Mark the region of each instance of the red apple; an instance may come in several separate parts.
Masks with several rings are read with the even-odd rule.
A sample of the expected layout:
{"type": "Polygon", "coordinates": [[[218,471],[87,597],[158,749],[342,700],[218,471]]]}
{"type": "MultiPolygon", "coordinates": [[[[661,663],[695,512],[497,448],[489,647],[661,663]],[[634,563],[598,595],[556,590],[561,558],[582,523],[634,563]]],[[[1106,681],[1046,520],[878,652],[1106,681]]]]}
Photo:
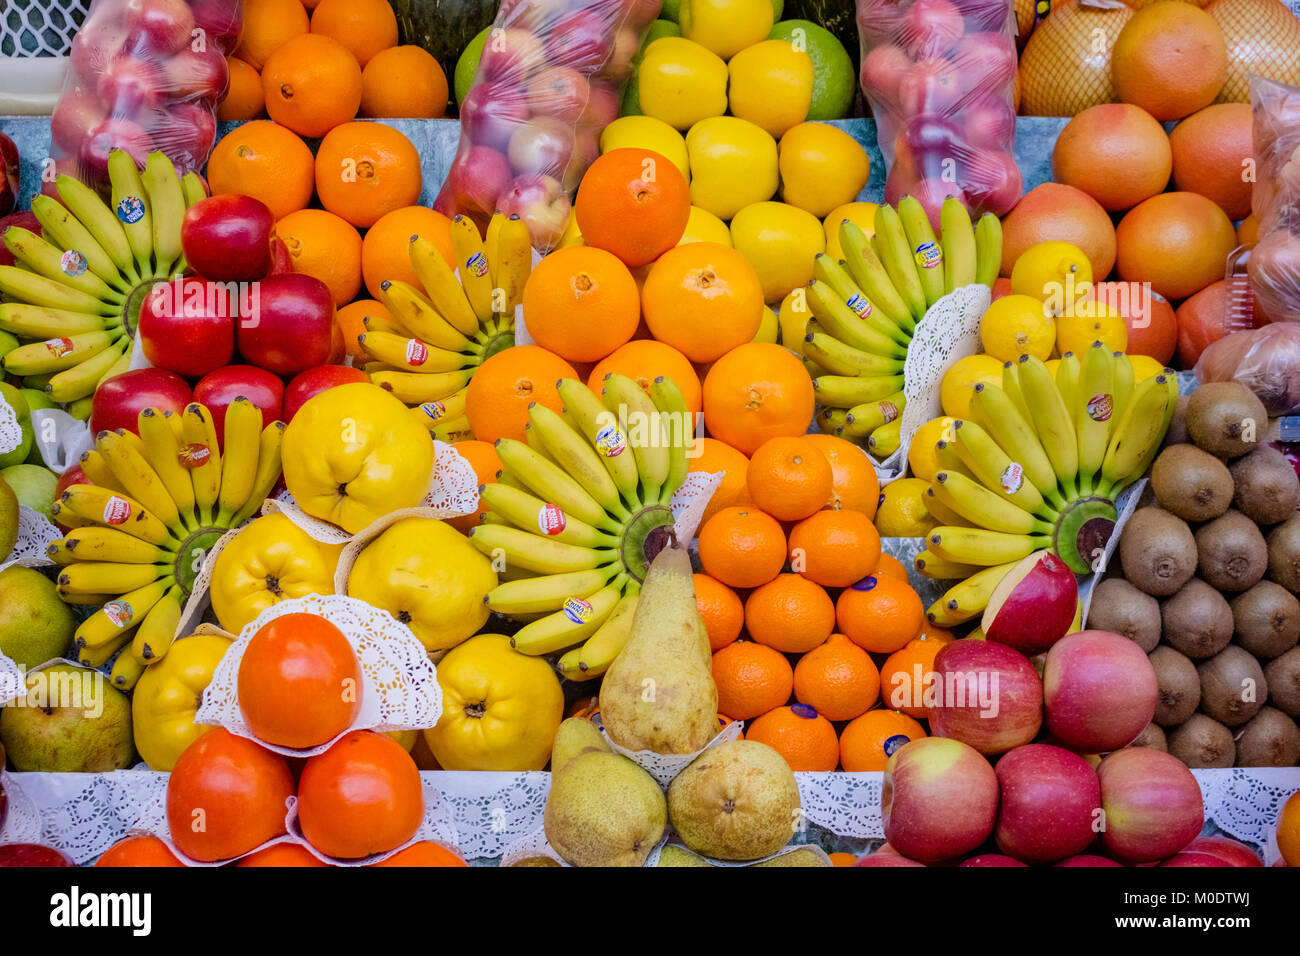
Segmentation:
{"type": "Polygon", "coordinates": [[[216,101],[223,97],[228,86],[229,72],[226,61],[217,48],[206,46],[203,50],[185,49],[171,58],[164,67],[168,94],[176,99],[205,99],[216,101]]]}
{"type": "Polygon", "coordinates": [[[287,246],[278,236],[273,236],[271,242],[272,266],[267,276],[291,274],[295,271],[292,256],[287,246]]]}
{"type": "MultiPolygon", "coordinates": [[[[0,217],[0,237],[9,227],[18,227],[27,229],[37,235],[41,235],[41,224],[34,214],[27,212],[16,212],[0,217]]],[[[0,265],[14,265],[16,259],[7,247],[0,243],[0,265]]]]}
{"type": "Polygon", "coordinates": [[[288,423],[307,400],[322,392],[339,385],[355,382],[369,382],[369,377],[362,369],[339,365],[322,365],[304,371],[295,376],[285,389],[283,420],[288,423]]]}
{"type": "Polygon", "coordinates": [[[1142,649],[1128,638],[1106,631],[1090,630],[1069,635],[1054,644],[1047,653],[1043,682],[1048,731],[1068,748],[1090,753],[1103,753],[1119,749],[1134,740],[1151,721],[1159,692],[1155,672],[1142,649]]]}
{"type": "Polygon", "coordinates": [[[263,428],[278,420],[288,421],[283,414],[285,387],[281,379],[269,371],[250,365],[231,365],[216,370],[203,377],[194,387],[193,400],[201,403],[210,409],[219,440],[224,444],[224,421],[227,408],[238,396],[246,398],[261,410],[263,428]]]}
{"type": "Polygon", "coordinates": [[[585,130],[597,136],[611,122],[618,117],[620,105],[619,95],[615,88],[596,78],[590,85],[590,93],[586,106],[577,120],[581,132],[585,130]]]}
{"type": "MultiPolygon", "coordinates": [[[[1068,633],[1073,622],[1078,600],[1077,578],[1066,564],[1050,552],[1038,552],[1027,557],[1009,571],[991,594],[981,622],[986,638],[1012,647],[1024,654],[1032,656],[1044,652],[1068,633]]],[[[1002,475],[1003,485],[1013,492],[1023,475],[1002,475]]]]}
{"type": "Polygon", "coordinates": [[[195,21],[187,0],[128,0],[124,7],[124,17],[123,22],[129,33],[128,44],[135,53],[151,54],[156,58],[168,56],[178,51],[191,42],[195,21]]]}
{"type": "Polygon", "coordinates": [[[925,867],[926,864],[904,857],[896,853],[879,851],[862,857],[854,863],[854,867],[925,867]]]}
{"type": "Polygon", "coordinates": [[[526,88],[526,102],[529,109],[535,116],[545,116],[559,120],[571,126],[583,112],[587,105],[591,85],[583,74],[569,67],[551,66],[538,72],[530,79],[526,88]]]}
{"type": "Polygon", "coordinates": [[[967,78],[965,88],[970,91],[977,88],[994,89],[1004,87],[1014,79],[1017,63],[1017,56],[1013,39],[997,32],[986,31],[964,35],[952,59],[967,78]]]}
{"type": "Polygon", "coordinates": [[[1124,864],[1103,856],[1088,854],[1079,854],[1058,862],[1053,866],[1070,868],[1079,867],[1123,867],[1124,864]]]}
{"type": "Polygon", "coordinates": [[[128,371],[101,382],[94,395],[89,425],[92,434],[97,436],[101,431],[123,429],[137,433],[137,420],[140,411],[149,406],[179,414],[193,399],[190,386],[178,375],[161,367],[128,371]]]}
{"type": "Polygon", "coordinates": [[[961,741],[940,737],[927,737],[905,744],[890,757],[884,773],[881,796],[884,833],[893,848],[902,855],[926,864],[962,857],[983,844],[992,833],[996,819],[999,796],[997,775],[984,757],[961,741]]]}
{"type": "Polygon", "coordinates": [[[461,211],[491,216],[496,207],[498,197],[504,190],[511,177],[510,165],[504,153],[489,147],[475,145],[460,153],[454,161],[447,180],[447,186],[439,196],[439,209],[451,217],[461,211]]]}
{"type": "Polygon", "coordinates": [[[0,843],[0,867],[72,867],[76,865],[71,859],[59,850],[44,845],[27,843],[0,843]]]}
{"type": "Polygon", "coordinates": [[[944,114],[954,106],[961,96],[960,77],[956,68],[950,61],[940,58],[921,59],[909,68],[899,80],[898,95],[899,105],[905,114],[911,116],[922,114],[944,114]]]}
{"type": "Polygon", "coordinates": [[[994,836],[1000,850],[1027,863],[1050,863],[1078,854],[1090,846],[1098,835],[1093,825],[1099,825],[1100,789],[1096,773],[1084,759],[1062,748],[1044,744],[1028,744],[1005,754],[997,763],[996,770],[1001,792],[1001,804],[994,836]]]}
{"type": "Polygon", "coordinates": [[[8,136],[0,132],[0,217],[7,217],[18,203],[20,184],[20,158],[16,143],[8,136]]]}
{"type": "Polygon", "coordinates": [[[1013,156],[1000,150],[974,150],[958,172],[958,178],[974,207],[1001,215],[1013,208],[1021,197],[1023,190],[1023,180],[1018,166],[1013,156]]]}
{"type": "Polygon", "coordinates": [[[558,177],[562,175],[573,153],[575,133],[572,123],[548,116],[535,116],[517,128],[509,141],[508,156],[511,167],[518,173],[539,173],[558,177]]]}
{"type": "Polygon", "coordinates": [[[905,15],[902,33],[907,51],[914,58],[944,56],[964,34],[964,23],[961,13],[950,0],[914,0],[905,15]]]}
{"type": "Polygon", "coordinates": [[[558,180],[547,175],[526,174],[511,180],[497,200],[497,208],[504,216],[517,215],[528,225],[533,247],[540,249],[551,249],[557,244],[567,225],[570,208],[570,197],[558,180]]]}
{"type": "Polygon", "coordinates": [[[159,65],[151,61],[135,57],[119,57],[110,62],[96,84],[96,91],[101,103],[114,116],[139,119],[143,113],[156,109],[164,99],[167,81],[159,65]]]}
{"type": "Polygon", "coordinates": [[[932,734],[959,740],[985,755],[1001,754],[1036,738],[1042,722],[1043,692],[1041,682],[1032,664],[1020,653],[1005,645],[989,641],[959,640],[944,646],[934,660],[933,688],[925,688],[932,734]]]}
{"type": "Polygon", "coordinates": [[[1244,843],[1219,835],[1211,835],[1197,838],[1161,865],[1172,866],[1262,867],[1265,866],[1257,853],[1244,843]]]}
{"type": "Polygon", "coordinates": [[[493,29],[489,34],[481,54],[476,78],[478,82],[502,81],[512,84],[523,85],[531,74],[546,63],[544,47],[540,39],[528,30],[512,27],[493,29]]]}
{"type": "Polygon", "coordinates": [[[153,366],[167,369],[189,378],[198,378],[229,363],[234,353],[234,325],[238,301],[225,286],[197,277],[185,277],[155,285],[142,304],[137,333],[140,337],[145,356],[153,366]]]}
{"type": "MultiPolygon", "coordinates": [[[[1187,847],[1200,833],[1204,823],[1204,810],[1200,788],[1187,766],[1175,756],[1148,748],[1128,748],[1111,753],[1101,762],[1098,773],[1104,818],[1101,843],[1106,852],[1122,861],[1141,863],[1164,859],[1187,847]]],[[[1124,692],[1118,688],[1113,696],[1118,699],[1124,692]]]]}
{"type": "Polygon", "coordinates": [[[612,40],[612,26],[600,11],[589,9],[577,9],[565,14],[556,20],[549,34],[547,49],[547,61],[553,64],[560,64],[588,71],[596,69],[605,63],[611,52],[612,40]]]}
{"type": "Polygon", "coordinates": [[[275,225],[274,215],[266,205],[257,199],[237,194],[224,194],[201,200],[186,211],[181,228],[182,248],[191,267],[201,276],[220,282],[249,282],[265,278],[272,267],[271,240],[275,225]]]}
{"type": "Polygon", "coordinates": [[[191,8],[196,28],[204,31],[206,44],[210,47],[216,47],[222,53],[230,53],[237,44],[243,24],[242,5],[238,0],[192,0],[191,8]]]}
{"type": "Polygon", "coordinates": [[[70,65],[82,89],[92,90],[97,80],[112,60],[124,52],[128,34],[126,28],[113,17],[91,17],[74,35],[70,49],[70,65]]]}
{"type": "Polygon", "coordinates": [[[965,128],[966,140],[973,148],[1006,149],[1010,147],[1014,136],[1015,114],[1009,102],[999,97],[986,97],[962,112],[965,128]]]}
{"type": "Polygon", "coordinates": [[[873,48],[863,60],[860,79],[863,88],[871,97],[890,107],[898,106],[900,84],[904,74],[911,68],[912,60],[901,47],[893,44],[882,44],[873,48]]]}
{"type": "Polygon", "coordinates": [[[147,155],[154,147],[152,138],[139,124],[131,120],[110,117],[94,128],[81,144],[79,158],[86,175],[93,179],[104,179],[107,175],[109,154],[115,149],[125,150],[142,169],[147,155]]]}
{"type": "Polygon", "coordinates": [[[155,148],[164,152],[175,165],[179,174],[200,170],[206,162],[215,142],[216,126],[213,112],[205,105],[195,103],[183,102],[171,105],[167,110],[154,112],[150,129],[155,148]]]}
{"type": "Polygon", "coordinates": [[[50,118],[52,145],[65,152],[76,154],[89,130],[93,130],[105,120],[107,114],[92,91],[77,88],[61,97],[50,118]]]}
{"type": "Polygon", "coordinates": [[[577,131],[573,152],[563,172],[561,185],[566,192],[571,192],[577,189],[586,171],[600,154],[598,135],[592,129],[580,126],[577,131]]]}
{"type": "Polygon", "coordinates": [[[987,853],[967,858],[959,864],[959,868],[964,867],[1028,867],[1026,863],[1007,855],[992,853],[987,853]]]}
{"type": "Polygon", "coordinates": [[[335,332],[333,296],[326,285],[314,277],[297,273],[269,277],[255,284],[252,307],[240,314],[236,332],[239,352],[248,361],[278,375],[289,376],[317,365],[326,364],[333,348],[335,332]]]}

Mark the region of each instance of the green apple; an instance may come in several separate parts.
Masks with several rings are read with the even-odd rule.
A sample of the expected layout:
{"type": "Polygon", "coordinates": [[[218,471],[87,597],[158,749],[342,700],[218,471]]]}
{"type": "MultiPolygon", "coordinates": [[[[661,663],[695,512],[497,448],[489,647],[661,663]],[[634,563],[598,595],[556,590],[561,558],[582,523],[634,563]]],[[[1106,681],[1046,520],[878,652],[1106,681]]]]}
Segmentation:
{"type": "Polygon", "coordinates": [[[59,477],[43,466],[27,463],[0,469],[0,476],[12,489],[20,504],[28,507],[53,521],[51,509],[59,477]]]}
{"type": "Polygon", "coordinates": [[[0,710],[0,736],[10,761],[19,771],[78,772],[100,773],[130,767],[135,759],[129,697],[113,687],[102,672],[69,665],[57,665],[27,675],[27,695],[0,710]]]}
{"type": "Polygon", "coordinates": [[[30,410],[26,400],[18,389],[4,382],[0,382],[0,396],[14,411],[22,432],[22,440],[18,447],[6,453],[0,455],[0,469],[25,462],[32,448],[34,437],[30,420],[30,410]]]}
{"type": "Polygon", "coordinates": [[[455,98],[458,105],[462,103],[472,84],[483,49],[492,29],[491,24],[477,34],[464,49],[457,61],[453,79],[455,98]]]}

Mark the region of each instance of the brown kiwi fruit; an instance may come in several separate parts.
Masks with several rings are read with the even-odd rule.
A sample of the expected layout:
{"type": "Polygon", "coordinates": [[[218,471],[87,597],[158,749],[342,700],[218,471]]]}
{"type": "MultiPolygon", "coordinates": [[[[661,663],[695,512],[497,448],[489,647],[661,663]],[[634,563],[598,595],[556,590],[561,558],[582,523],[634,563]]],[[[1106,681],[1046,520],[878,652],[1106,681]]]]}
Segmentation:
{"type": "Polygon", "coordinates": [[[1217,590],[1198,578],[1193,578],[1173,596],[1164,601],[1161,607],[1162,633],[1165,643],[1193,660],[1209,659],[1220,652],[1232,641],[1234,626],[1232,610],[1226,598],[1217,590]]]}
{"type": "Polygon", "coordinates": [[[1093,593],[1089,613],[1089,627],[1121,634],[1132,640],[1147,654],[1154,650],[1160,639],[1162,623],[1159,603],[1153,597],[1140,591],[1123,578],[1113,577],[1098,582],[1093,593]]]}
{"type": "Polygon", "coordinates": [[[1144,747],[1168,753],[1167,737],[1163,729],[1153,722],[1148,725],[1127,747],[1144,747]]]}
{"type": "Polygon", "coordinates": [[[1204,713],[1229,727],[1239,727],[1256,714],[1268,699],[1268,689],[1263,670],[1254,656],[1244,649],[1235,645],[1229,645],[1223,651],[1197,666],[1202,689],[1200,707],[1204,713]]]}
{"type": "Polygon", "coordinates": [[[1200,527],[1195,534],[1199,576],[1212,586],[1222,591],[1239,592],[1247,590],[1262,578],[1268,566],[1268,547],[1257,524],[1239,511],[1230,510],[1222,516],[1200,527]]]}
{"type": "Polygon", "coordinates": [[[1269,662],[1265,669],[1265,678],[1270,691],[1270,702],[1275,706],[1293,718],[1300,719],[1300,647],[1295,647],[1269,662]]]}
{"type": "Polygon", "coordinates": [[[1182,653],[1166,645],[1159,646],[1148,656],[1157,677],[1158,693],[1153,722],[1162,727],[1169,728],[1177,726],[1188,720],[1198,707],[1201,695],[1200,679],[1193,662],[1182,653]]]}
{"type": "Polygon", "coordinates": [[[1175,411],[1165,435],[1161,447],[1165,448],[1179,444],[1191,443],[1191,439],[1188,433],[1186,419],[1186,410],[1190,397],[1186,395],[1180,395],[1177,400],[1175,411]]]}
{"type": "Polygon", "coordinates": [[[1191,769],[1228,768],[1233,767],[1236,757],[1236,748],[1232,732],[1226,726],[1204,714],[1193,714],[1187,721],[1167,734],[1168,752],[1182,761],[1191,769]]]}
{"type": "Polygon", "coordinates": [[[1263,580],[1232,600],[1231,605],[1234,622],[1236,643],[1260,659],[1271,660],[1300,643],[1300,602],[1294,594],[1272,581],[1263,580]]]}
{"type": "Polygon", "coordinates": [[[1244,455],[1255,449],[1269,427],[1267,412],[1259,398],[1249,389],[1237,382],[1213,382],[1202,385],[1190,396],[1186,411],[1186,422],[1189,435],[1194,443],[1204,451],[1226,460],[1244,455]]]}
{"type": "Polygon", "coordinates": [[[1300,728],[1293,719],[1274,707],[1265,706],[1236,734],[1236,767],[1293,767],[1300,763],[1300,728]]]}
{"type": "Polygon", "coordinates": [[[1271,580],[1293,592],[1300,592],[1300,514],[1287,519],[1271,531],[1267,539],[1268,574],[1271,580]]]}
{"type": "Polygon", "coordinates": [[[1198,522],[1210,520],[1223,514],[1233,504],[1233,476],[1221,460],[1192,445],[1183,444],[1169,447],[1157,457],[1152,468],[1150,484],[1162,507],[1187,521],[1198,522]]]}
{"type": "Polygon", "coordinates": [[[1230,471],[1235,487],[1233,503],[1236,508],[1260,525],[1272,525],[1283,521],[1295,514],[1300,501],[1300,479],[1286,457],[1275,448],[1263,446],[1232,463],[1230,471]]]}
{"type": "Polygon", "coordinates": [[[1126,579],[1140,591],[1158,597],[1171,595],[1181,588],[1195,573],[1197,562],[1196,540],[1186,522],[1162,508],[1146,507],[1135,510],[1124,527],[1118,548],[1126,579]]]}

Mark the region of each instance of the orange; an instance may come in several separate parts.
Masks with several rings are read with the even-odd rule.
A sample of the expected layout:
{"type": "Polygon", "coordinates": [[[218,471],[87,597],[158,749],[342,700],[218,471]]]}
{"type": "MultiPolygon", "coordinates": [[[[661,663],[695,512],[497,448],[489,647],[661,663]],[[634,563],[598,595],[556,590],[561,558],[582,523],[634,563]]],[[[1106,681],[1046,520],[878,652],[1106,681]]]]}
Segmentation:
{"type": "Polygon", "coordinates": [[[470,381],[466,397],[466,413],[475,438],[492,443],[503,437],[524,441],[530,403],[539,402],[558,412],[563,408],[555,385],[561,378],[573,378],[578,375],[571,365],[560,357],[538,346],[524,345],[506,349],[494,355],[481,364],[470,381]]]}
{"type": "Polygon", "coordinates": [[[244,857],[237,863],[238,867],[264,868],[312,868],[329,866],[300,844],[294,843],[278,843],[244,857]]]}
{"type": "Polygon", "coordinates": [[[263,115],[265,110],[265,99],[260,75],[255,68],[243,60],[231,56],[227,58],[229,83],[225,96],[217,106],[216,116],[219,121],[246,121],[255,119],[263,115]]]}
{"type": "Polygon", "coordinates": [[[772,648],[749,641],[737,641],[713,654],[712,673],[718,689],[718,710],[736,720],[749,720],[788,702],[793,686],[793,671],[786,657],[772,648]]]}
{"type": "Polygon", "coordinates": [[[750,638],[784,653],[805,653],[823,644],[834,630],[835,620],[834,604],[822,587],[796,574],[782,573],[773,580],[755,589],[745,601],[745,626],[750,638]]]}
{"type": "MultiPolygon", "coordinates": [[[[398,23],[393,9],[386,0],[319,0],[312,13],[310,27],[313,34],[332,38],[347,48],[363,68],[381,51],[398,46],[398,23]]],[[[413,74],[409,81],[418,82],[418,77],[413,74]]]]}
{"type": "Polygon", "coordinates": [[[835,730],[830,721],[806,704],[798,703],[791,706],[780,707],[763,714],[751,723],[746,730],[745,739],[758,741],[772,747],[785,759],[791,770],[811,772],[829,772],[835,770],[839,762],[839,746],[835,730]]]}
{"type": "Polygon", "coordinates": [[[1148,282],[1153,290],[1168,299],[1183,299],[1224,277],[1227,256],[1236,246],[1235,230],[1226,214],[1211,200],[1191,192],[1172,192],[1160,194],[1136,206],[1121,220],[1117,229],[1117,264],[1120,277],[1126,280],[1148,282]]]}
{"type": "Polygon", "coordinates": [[[1197,7],[1177,0],[1161,0],[1138,11],[1120,32],[1114,43],[1112,73],[1118,98],[1124,102],[1140,106],[1162,121],[1180,119],[1212,103],[1228,77],[1228,54],[1222,31],[1212,16],[1197,7]]]}
{"type": "Polygon", "coordinates": [[[1131,355],[1138,354],[1150,356],[1165,365],[1172,358],[1177,342],[1177,324],[1173,308],[1167,300],[1150,290],[1141,282],[1102,282],[1094,284],[1088,293],[1088,297],[1099,301],[1124,319],[1128,332],[1126,352],[1131,355]]]}
{"type": "Polygon", "coordinates": [[[923,622],[917,634],[918,639],[937,640],[943,642],[947,642],[956,639],[955,635],[949,630],[939,626],[929,621],[927,617],[923,622]]]}
{"type": "Polygon", "coordinates": [[[277,219],[309,206],[314,188],[314,163],[311,151],[301,138],[283,126],[264,120],[255,120],[234,129],[217,142],[209,159],[207,177],[212,195],[231,193],[247,195],[260,200],[268,206],[277,219]]]}
{"type": "Polygon", "coordinates": [[[715,652],[735,641],[739,636],[744,624],[745,610],[741,600],[731,588],[710,576],[698,573],[693,576],[697,606],[709,636],[711,651],[715,652]]]}
{"type": "Polygon", "coordinates": [[[575,218],[585,243],[612,253],[629,266],[640,266],[654,261],[677,244],[685,231],[691,208],[689,185],[677,166],[661,154],[645,148],[620,148],[601,155],[588,167],[575,196],[575,218]]]}
{"type": "Polygon", "coordinates": [[[847,587],[877,571],[880,557],[880,536],[869,518],[860,512],[823,510],[816,512],[796,525],[789,533],[789,555],[792,568],[804,577],[824,587],[839,588],[847,587]]]}
{"type": "Polygon", "coordinates": [[[370,360],[357,343],[357,337],[367,331],[363,319],[370,318],[377,319],[393,328],[391,313],[383,304],[371,299],[361,299],[338,309],[336,313],[336,322],[342,333],[348,355],[361,359],[357,364],[362,365],[370,360]]]}
{"type": "Polygon", "coordinates": [[[947,632],[928,634],[924,632],[908,642],[904,647],[892,653],[881,668],[880,674],[883,705],[917,719],[928,718],[928,707],[914,705],[915,696],[908,692],[924,687],[925,675],[934,670],[934,660],[941,648],[954,639],[947,632]]]}
{"type": "Polygon", "coordinates": [[[1181,121],[1169,135],[1173,158],[1173,181],[1175,189],[1198,193],[1214,201],[1232,221],[1241,220],[1251,214],[1253,142],[1251,105],[1245,103],[1224,103],[1206,107],[1181,121]]]}
{"type": "Polygon", "coordinates": [[[782,521],[796,521],[807,517],[824,506],[829,499],[833,485],[833,475],[829,462],[817,448],[801,437],[772,437],[758,447],[751,456],[747,479],[751,500],[760,508],[782,521]]]}
{"type": "Polygon", "coordinates": [[[598,362],[630,340],[639,322],[639,300],[635,281],[625,265],[610,252],[591,246],[575,246],[556,250],[542,259],[529,276],[523,291],[523,314],[528,333],[537,344],[572,362],[598,362]]]}
{"type": "Polygon", "coordinates": [[[828,855],[834,867],[851,867],[856,864],[858,857],[851,853],[843,852],[833,852],[828,855]]]}
{"type": "Polygon", "coordinates": [[[673,248],[661,255],[650,269],[642,290],[642,309],[647,326],[654,338],[672,345],[695,363],[711,362],[753,339],[762,322],[764,303],[761,284],[755,270],[742,253],[718,243],[698,242],[673,248]]]}
{"type": "MultiPolygon", "coordinates": [[[[453,447],[472,467],[479,485],[495,482],[497,474],[504,466],[491,443],[475,439],[470,439],[455,443],[453,447]]],[[[447,522],[461,532],[466,532],[481,522],[488,509],[480,500],[478,508],[474,514],[450,519],[447,522]]]]}
{"type": "Polygon", "coordinates": [[[826,718],[833,721],[851,720],[864,713],[876,703],[881,689],[881,675],[868,653],[842,634],[832,634],[826,643],[803,655],[794,667],[794,692],[798,701],[813,707],[826,718]]]}
{"type": "Polygon", "coordinates": [[[1192,368],[1206,347],[1228,334],[1226,311],[1228,300],[1228,281],[1221,278],[1182,302],[1175,313],[1178,326],[1178,357],[1181,368],[1192,368]]]}
{"type": "Polygon", "coordinates": [[[106,850],[95,863],[95,867],[115,868],[132,867],[181,867],[185,866],[160,838],[144,835],[125,837],[106,850]]]}
{"type": "Polygon", "coordinates": [[[369,117],[442,118],[448,106],[448,86],[446,77],[436,58],[419,46],[405,45],[380,51],[365,64],[362,75],[361,115],[369,117]]]}
{"type": "Polygon", "coordinates": [[[465,860],[451,850],[433,841],[420,841],[371,866],[378,867],[467,867],[465,860]]]}
{"type": "Polygon", "coordinates": [[[1098,202],[1082,190],[1070,185],[1049,182],[1041,184],[1028,192],[1003,220],[1003,241],[1001,275],[1010,276],[1015,261],[1031,246],[1043,241],[1060,241],[1069,242],[1080,248],[1089,259],[1095,282],[1107,278],[1114,265],[1116,254],[1115,229],[1107,212],[1098,202]]]}
{"type": "Polygon", "coordinates": [[[890,710],[876,709],[868,712],[855,719],[844,728],[840,736],[840,765],[845,772],[868,772],[883,771],[889,758],[898,748],[911,741],[927,737],[924,727],[911,717],[890,710]]]}
{"type": "Polygon", "coordinates": [[[1300,867],[1300,790],[1291,795],[1281,809],[1278,821],[1276,837],[1279,851],[1289,867],[1300,867]]]}
{"type": "MultiPolygon", "coordinates": [[[[775,344],[751,342],[735,347],[712,365],[702,384],[705,422],[710,434],[750,456],[766,440],[773,437],[804,435],[813,417],[814,397],[811,379],[799,358],[783,347],[775,344]]],[[[684,248],[695,248],[704,244],[694,243],[684,248]]]]}
{"type": "Polygon", "coordinates": [[[298,790],[299,823],[304,837],[319,851],[334,858],[355,859],[391,850],[412,839],[422,823],[425,808],[420,774],[410,755],[393,738],[367,730],[351,732],[323,753],[308,759],[301,773],[298,790]]]}
{"type": "Polygon", "coordinates": [[[362,273],[366,287],[372,296],[378,297],[385,281],[403,281],[421,291],[422,286],[414,271],[410,257],[410,241],[412,236],[420,236],[432,242],[453,270],[456,264],[454,249],[450,240],[451,219],[439,212],[422,206],[412,205],[393,210],[385,214],[366,231],[363,241],[361,263],[362,273]]]}
{"type": "Polygon", "coordinates": [[[1170,139],[1158,121],[1143,109],[1127,104],[1116,103],[1092,106],[1071,119],[1057,138],[1052,155],[1053,176],[1056,181],[1081,189],[1110,211],[1124,211],[1164,189],[1169,180],[1172,166],[1170,139]]]}
{"type": "Polygon", "coordinates": [[[272,54],[286,42],[296,36],[309,33],[309,18],[301,0],[243,0],[243,27],[239,43],[234,55],[260,70],[272,54]]]}
{"type": "Polygon", "coordinates": [[[354,227],[339,217],[323,210],[305,209],[290,214],[277,222],[276,233],[288,248],[295,272],[310,275],[324,282],[329,288],[336,306],[346,305],[355,298],[361,287],[362,238],[354,227]]]}
{"type": "Polygon", "coordinates": [[[388,212],[415,204],[421,193],[422,179],[419,155],[409,139],[398,130],[380,123],[351,122],[336,127],[327,134],[318,148],[315,165],[317,190],[323,206],[359,228],[369,228],[388,212]]]}
{"type": "Polygon", "coordinates": [[[288,614],[268,622],[251,639],[239,664],[237,690],[240,709],[249,729],[260,739],[275,745],[299,749],[321,746],[344,731],[360,711],[362,691],[360,666],[350,642],[337,627],[321,616],[305,613],[288,614]]]}
{"type": "Polygon", "coordinates": [[[853,510],[861,512],[873,520],[880,495],[879,480],[874,468],[862,448],[836,436],[810,432],[804,439],[819,449],[827,459],[832,469],[832,492],[825,507],[836,510],[853,510]]]}
{"type": "Polygon", "coordinates": [[[835,609],[839,629],[859,645],[873,653],[891,653],[905,646],[918,632],[924,619],[924,611],[920,597],[909,585],[887,576],[872,575],[841,592],[835,609]]]}
{"type": "Polygon", "coordinates": [[[757,587],[775,579],[785,564],[786,540],[780,524],[772,517],[752,507],[734,506],[720,510],[701,526],[698,535],[698,553],[706,573],[733,588],[748,588],[757,587]]]}
{"type": "Polygon", "coordinates": [[[220,726],[204,733],[180,755],[167,781],[166,810],[171,839],[182,854],[206,863],[238,857],[285,832],[286,801],[294,792],[293,778],[285,758],[244,737],[238,737],[220,726]]]}
{"type": "Polygon", "coordinates": [[[354,119],[361,102],[361,70],[355,59],[343,45],[328,37],[305,33],[291,39],[273,53],[262,70],[263,90],[267,111],[273,120],[306,137],[321,137],[335,127],[354,119]]]}
{"type": "Polygon", "coordinates": [[[882,551],[875,572],[876,574],[890,576],[904,582],[910,582],[909,575],[906,566],[892,555],[882,551]]]}
{"type": "Polygon", "coordinates": [[[721,510],[748,501],[747,482],[748,459],[740,452],[723,442],[707,437],[700,440],[700,451],[698,455],[688,457],[688,471],[709,474],[723,473],[723,478],[710,499],[701,519],[701,524],[706,522],[721,510]]]}
{"type": "Polygon", "coordinates": [[[692,364],[681,352],[669,345],[650,339],[636,339],[622,345],[596,364],[587,380],[589,387],[598,392],[606,375],[616,373],[632,378],[647,391],[655,378],[662,375],[674,382],[682,393],[688,408],[694,414],[702,410],[702,395],[700,382],[692,364]]]}

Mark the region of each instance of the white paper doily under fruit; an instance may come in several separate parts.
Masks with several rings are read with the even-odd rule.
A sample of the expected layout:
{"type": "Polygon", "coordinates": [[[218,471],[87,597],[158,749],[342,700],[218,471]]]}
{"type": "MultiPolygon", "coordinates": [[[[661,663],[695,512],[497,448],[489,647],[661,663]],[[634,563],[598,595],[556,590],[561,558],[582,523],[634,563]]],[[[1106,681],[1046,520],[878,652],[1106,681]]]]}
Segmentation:
{"type": "Polygon", "coordinates": [[[6,400],[0,397],[0,454],[5,454],[18,448],[22,442],[23,434],[16,413],[6,400]]]}
{"type": "Polygon", "coordinates": [[[51,523],[48,517],[24,505],[18,505],[18,538],[8,556],[0,555],[0,572],[17,563],[26,568],[45,568],[54,563],[45,552],[51,541],[58,541],[64,534],[51,523]]]}
{"type": "Polygon", "coordinates": [[[436,725],[442,713],[442,695],[433,663],[412,631],[387,612],[355,599],[339,595],[311,595],[274,604],[245,626],[218,664],[195,718],[196,723],[223,726],[232,733],[255,741],[267,748],[288,756],[310,756],[323,752],[349,731],[368,729],[382,732],[426,728],[436,725]],[[238,670],[242,657],[255,634],[269,622],[295,612],[325,617],[344,634],[356,654],[362,674],[359,711],[349,728],[321,746],[305,749],[281,747],[258,739],[246,724],[237,699],[238,670]]]}
{"type": "Polygon", "coordinates": [[[673,779],[703,752],[713,747],[739,739],[742,735],[744,725],[742,721],[732,721],[702,748],[690,754],[659,754],[648,750],[638,751],[631,751],[610,739],[608,733],[602,725],[601,730],[613,751],[630,759],[653,777],[661,787],[667,787],[673,779]]]}
{"type": "Polygon", "coordinates": [[[694,539],[703,516],[711,498],[725,478],[725,471],[713,473],[696,472],[688,473],[670,501],[670,508],[674,517],[674,531],[678,542],[685,546],[694,539]]]}
{"type": "MultiPolygon", "coordinates": [[[[0,707],[17,696],[21,696],[25,687],[25,678],[24,673],[15,662],[0,652],[0,707]]],[[[0,764],[0,771],[4,770],[0,764]]]]}

